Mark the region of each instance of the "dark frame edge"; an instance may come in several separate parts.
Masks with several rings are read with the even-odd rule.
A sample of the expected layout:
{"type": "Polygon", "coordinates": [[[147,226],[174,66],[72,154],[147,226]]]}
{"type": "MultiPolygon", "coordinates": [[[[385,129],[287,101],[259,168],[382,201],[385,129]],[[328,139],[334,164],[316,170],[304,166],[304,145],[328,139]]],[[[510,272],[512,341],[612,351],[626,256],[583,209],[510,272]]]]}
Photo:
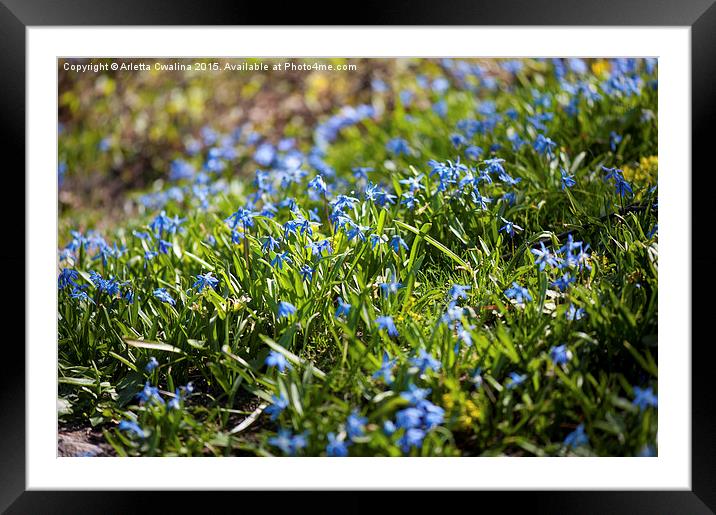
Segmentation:
{"type": "Polygon", "coordinates": [[[713,174],[713,158],[712,154],[713,128],[716,121],[716,99],[713,94],[713,86],[716,81],[716,2],[711,5],[691,26],[692,126],[692,300],[692,454],[692,490],[712,511],[716,512],[716,437],[713,432],[716,419],[716,409],[710,394],[712,390],[711,376],[713,372],[709,365],[714,354],[711,345],[712,338],[702,337],[711,333],[708,326],[712,314],[703,298],[699,299],[699,292],[716,286],[712,273],[706,273],[716,267],[716,259],[705,254],[694,252],[693,248],[700,235],[706,234],[713,216],[712,204],[709,193],[716,185],[713,174]],[[694,278],[698,278],[700,288],[694,288],[694,278]],[[696,179],[698,170],[698,185],[696,179]]]}
{"type": "Polygon", "coordinates": [[[22,494],[26,487],[25,422],[25,296],[25,180],[25,44],[25,25],[7,6],[0,2],[0,33],[3,37],[3,50],[0,54],[0,121],[0,149],[4,158],[14,164],[6,166],[4,177],[8,182],[4,188],[13,194],[3,202],[9,232],[6,236],[16,243],[13,252],[0,254],[0,269],[12,272],[3,275],[8,281],[7,287],[14,292],[11,298],[0,299],[3,312],[17,322],[4,325],[7,333],[3,335],[4,347],[10,354],[11,366],[5,366],[0,378],[0,426],[2,433],[0,440],[0,454],[3,464],[0,468],[0,512],[6,508],[22,494]]]}

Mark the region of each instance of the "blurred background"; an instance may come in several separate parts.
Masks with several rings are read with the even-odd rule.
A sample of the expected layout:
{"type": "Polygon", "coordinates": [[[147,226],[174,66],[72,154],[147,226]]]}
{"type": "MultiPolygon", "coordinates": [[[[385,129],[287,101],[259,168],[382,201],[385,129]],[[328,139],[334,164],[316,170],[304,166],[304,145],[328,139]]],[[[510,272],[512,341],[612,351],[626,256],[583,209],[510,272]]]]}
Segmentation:
{"type": "Polygon", "coordinates": [[[216,173],[229,178],[252,177],[260,166],[262,153],[291,151],[307,157],[322,140],[334,138],[343,127],[389,112],[409,123],[411,113],[447,109],[439,95],[450,87],[457,87],[469,95],[480,95],[521,82],[523,87],[543,81],[547,75],[569,73],[578,77],[606,75],[612,67],[634,67],[633,60],[575,59],[432,59],[418,58],[360,59],[147,59],[58,59],[58,165],[60,229],[92,227],[101,230],[119,218],[130,215],[139,208],[157,209],[150,192],[161,192],[187,174],[216,173]],[[272,70],[272,64],[290,62],[297,64],[330,65],[354,65],[354,69],[343,71],[299,70],[272,70]],[[110,70],[111,62],[149,63],[150,71],[110,70]],[[225,64],[268,64],[269,71],[235,71],[222,69],[225,64]],[[207,70],[155,70],[155,63],[170,65],[180,63],[194,68],[207,66],[207,70]],[[107,71],[79,72],[64,68],[86,64],[105,64],[107,71]],[[221,70],[211,72],[209,64],[219,62],[221,70]]]}
{"type": "MultiPolygon", "coordinates": [[[[157,180],[166,179],[173,159],[191,149],[191,144],[216,135],[234,135],[237,144],[243,134],[245,143],[271,142],[275,144],[282,138],[295,138],[299,144],[310,139],[314,123],[339,106],[371,103],[371,83],[386,82],[419,63],[400,60],[353,59],[349,62],[356,65],[356,71],[217,71],[105,71],[97,73],[82,73],[64,70],[64,63],[111,63],[109,59],[62,60],[58,61],[59,87],[58,93],[60,209],[98,209],[110,212],[125,208],[124,192],[131,190],[145,188],[157,180]]],[[[285,63],[285,59],[222,59],[221,63],[285,63]]],[[[197,62],[216,63],[217,59],[195,60],[154,60],[138,61],[193,64],[197,62]]],[[[306,60],[310,63],[347,64],[347,59],[306,60]]],[[[242,170],[241,156],[237,156],[237,173],[242,170]]]]}

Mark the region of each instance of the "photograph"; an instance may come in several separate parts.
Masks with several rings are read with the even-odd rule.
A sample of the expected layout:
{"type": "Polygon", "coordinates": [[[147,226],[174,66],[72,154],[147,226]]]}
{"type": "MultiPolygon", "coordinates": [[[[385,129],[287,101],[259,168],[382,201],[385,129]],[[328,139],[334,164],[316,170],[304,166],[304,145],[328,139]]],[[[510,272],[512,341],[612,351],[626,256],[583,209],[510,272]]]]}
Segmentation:
{"type": "Polygon", "coordinates": [[[57,57],[57,228],[56,268],[57,342],[45,342],[57,355],[57,457],[658,457],[658,61],[657,57],[545,57],[196,57],[57,57]]]}

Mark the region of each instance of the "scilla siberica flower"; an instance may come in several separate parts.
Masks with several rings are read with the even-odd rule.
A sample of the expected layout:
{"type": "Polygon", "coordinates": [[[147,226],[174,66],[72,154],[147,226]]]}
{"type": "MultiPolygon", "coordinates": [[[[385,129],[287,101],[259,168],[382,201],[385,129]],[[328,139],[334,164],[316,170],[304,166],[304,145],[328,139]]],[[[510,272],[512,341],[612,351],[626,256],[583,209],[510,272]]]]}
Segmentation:
{"type": "Polygon", "coordinates": [[[391,153],[397,156],[404,154],[410,154],[411,150],[406,140],[401,138],[392,138],[386,145],[386,149],[391,153]]]}
{"type": "Polygon", "coordinates": [[[289,429],[280,428],[276,436],[268,439],[268,443],[273,446],[278,447],[284,454],[293,455],[299,450],[305,448],[306,444],[307,444],[305,435],[301,434],[293,435],[289,429]]]}
{"type": "Polygon", "coordinates": [[[391,294],[395,294],[402,287],[402,283],[395,281],[393,278],[393,281],[379,283],[379,285],[382,290],[385,297],[387,297],[391,294]]]}
{"type": "Polygon", "coordinates": [[[272,396],[272,405],[268,406],[265,410],[266,413],[269,414],[272,421],[275,421],[283,410],[285,410],[288,406],[288,399],[282,393],[279,398],[275,395],[272,396]]]}
{"type": "Polygon", "coordinates": [[[450,289],[448,294],[452,300],[466,299],[468,294],[467,293],[471,288],[471,286],[467,285],[453,284],[450,289]]]}
{"type": "Polygon", "coordinates": [[[632,402],[632,404],[638,407],[642,411],[649,407],[658,407],[658,398],[654,393],[652,388],[650,387],[643,389],[639,387],[633,387],[634,395],[634,399],[632,402]]]}
{"type": "Polygon", "coordinates": [[[499,229],[499,232],[503,232],[503,231],[511,237],[515,235],[516,231],[522,231],[523,228],[506,219],[501,217],[502,221],[506,223],[499,229]]]}
{"type": "Polygon", "coordinates": [[[410,363],[418,368],[420,374],[424,373],[428,368],[434,371],[439,371],[441,366],[440,362],[424,349],[420,349],[417,356],[410,359],[410,363]]]}
{"type": "Polygon", "coordinates": [[[152,356],[149,361],[145,367],[145,371],[149,372],[153,371],[159,364],[158,360],[156,358],[152,356]]]}
{"type": "Polygon", "coordinates": [[[576,184],[574,177],[575,176],[570,174],[562,168],[560,169],[561,177],[561,189],[564,190],[567,188],[570,188],[576,184]]]}
{"type": "Polygon", "coordinates": [[[291,366],[286,358],[282,353],[272,350],[268,355],[265,360],[265,364],[269,367],[275,367],[282,373],[286,370],[291,368],[291,366]]]}
{"type": "Polygon", "coordinates": [[[517,372],[513,372],[509,374],[510,381],[505,388],[509,389],[513,389],[522,384],[527,378],[527,374],[518,374],[517,372]]]}
{"type": "Polygon", "coordinates": [[[351,439],[359,437],[363,435],[365,431],[365,425],[368,421],[368,419],[364,417],[360,416],[359,412],[355,408],[348,417],[345,424],[346,428],[346,432],[351,439]]]}
{"type": "Polygon", "coordinates": [[[340,297],[337,300],[337,307],[335,313],[335,317],[338,318],[342,316],[346,317],[349,313],[352,305],[346,302],[340,297]]]}
{"type": "Polygon", "coordinates": [[[326,448],[326,452],[327,456],[332,457],[344,457],[348,456],[348,444],[344,441],[338,438],[332,431],[327,434],[328,442],[326,448]]]}
{"type": "Polygon", "coordinates": [[[316,270],[308,265],[303,265],[299,270],[299,274],[304,281],[310,282],[312,278],[315,271],[316,270]]]}
{"type": "Polygon", "coordinates": [[[117,427],[121,431],[126,431],[130,433],[135,435],[140,438],[145,438],[146,434],[136,422],[129,420],[122,420],[117,427]]]}
{"type": "Polygon", "coordinates": [[[398,331],[391,316],[380,316],[374,321],[377,326],[379,330],[386,330],[389,336],[394,337],[399,335],[398,331]]]}
{"type": "Polygon", "coordinates": [[[290,303],[281,300],[278,304],[278,317],[283,318],[288,317],[296,313],[296,307],[290,303]]]}
{"type": "Polygon", "coordinates": [[[175,305],[175,300],[171,296],[168,291],[164,288],[158,288],[154,290],[153,295],[158,299],[163,302],[167,303],[173,306],[175,305]]]}
{"type": "Polygon", "coordinates": [[[579,320],[584,317],[586,311],[582,308],[575,308],[574,304],[570,304],[565,314],[567,320],[572,321],[579,320]]]}
{"type": "Polygon", "coordinates": [[[58,278],[58,288],[63,289],[69,286],[76,286],[75,280],[80,276],[76,270],[64,268],[61,271],[58,278]]]}
{"type": "Polygon", "coordinates": [[[576,448],[589,445],[589,441],[588,437],[585,432],[583,424],[579,424],[576,429],[567,435],[564,441],[564,445],[568,448],[576,448]]]}
{"type": "Polygon", "coordinates": [[[392,370],[395,365],[396,361],[395,359],[391,359],[388,353],[384,351],[381,366],[372,376],[373,379],[377,379],[382,378],[386,385],[391,385],[393,380],[392,370]]]}
{"type": "Polygon", "coordinates": [[[327,186],[322,176],[319,174],[310,181],[309,180],[308,186],[318,192],[318,193],[325,194],[327,190],[327,186]]]}
{"type": "Polygon", "coordinates": [[[540,249],[531,249],[531,253],[533,253],[536,257],[534,263],[538,265],[540,271],[544,270],[545,266],[549,265],[553,267],[558,265],[557,260],[555,256],[545,247],[544,242],[540,242],[540,249]]]}
{"type": "Polygon", "coordinates": [[[399,253],[401,247],[407,251],[409,248],[406,242],[398,235],[394,235],[390,241],[390,245],[394,252],[399,253]]]}
{"type": "Polygon", "coordinates": [[[562,344],[551,348],[549,354],[552,361],[555,365],[563,365],[567,363],[572,357],[572,353],[567,348],[566,344],[562,344]]]}
{"type": "Polygon", "coordinates": [[[196,280],[193,286],[198,292],[202,292],[207,286],[213,289],[215,289],[218,284],[218,279],[212,276],[212,272],[209,272],[205,274],[200,274],[196,276],[196,280]]]}
{"type": "Polygon", "coordinates": [[[511,287],[505,290],[505,294],[508,298],[513,299],[519,304],[521,304],[533,300],[528,290],[520,285],[516,282],[513,282],[511,287]]]}
{"type": "Polygon", "coordinates": [[[407,429],[403,436],[398,440],[398,444],[403,452],[409,452],[412,447],[420,448],[426,435],[425,431],[421,429],[415,428],[407,429]]]}

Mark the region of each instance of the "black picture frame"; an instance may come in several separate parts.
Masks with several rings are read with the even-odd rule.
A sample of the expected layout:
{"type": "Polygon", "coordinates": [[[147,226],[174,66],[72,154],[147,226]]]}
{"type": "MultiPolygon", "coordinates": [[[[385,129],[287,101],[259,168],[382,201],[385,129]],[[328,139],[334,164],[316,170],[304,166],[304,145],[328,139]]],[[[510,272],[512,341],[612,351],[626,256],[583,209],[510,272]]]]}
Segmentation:
{"type": "MultiPolygon", "coordinates": [[[[3,344],[10,357],[0,376],[0,509],[13,513],[125,513],[149,510],[153,504],[161,505],[164,512],[186,505],[186,494],[177,492],[152,495],[145,492],[71,492],[25,491],[25,369],[24,326],[16,322],[25,316],[24,280],[30,272],[25,264],[25,224],[16,213],[24,212],[25,184],[25,89],[26,29],[31,26],[132,25],[282,25],[287,24],[334,25],[336,21],[318,18],[316,12],[334,13],[336,5],[323,7],[298,3],[167,0],[0,0],[0,112],[2,117],[0,146],[5,163],[5,187],[19,205],[6,202],[6,226],[3,232],[6,252],[0,253],[4,287],[15,293],[0,297],[8,322],[3,325],[3,344]],[[23,312],[12,318],[12,309],[23,312]],[[6,164],[14,159],[14,168],[6,164]]],[[[464,25],[687,26],[691,28],[692,118],[692,240],[695,244],[709,232],[713,202],[705,197],[713,191],[714,175],[708,146],[716,118],[716,97],[713,92],[716,81],[716,0],[504,0],[497,2],[463,0],[447,2],[366,0],[354,5],[350,21],[358,25],[464,25]]],[[[551,513],[716,513],[716,409],[712,398],[712,343],[706,326],[711,305],[706,297],[714,285],[714,257],[692,245],[692,277],[699,281],[692,289],[692,312],[692,487],[691,491],[473,492],[468,505],[478,509],[485,501],[551,513]]],[[[342,511],[366,512],[376,505],[370,495],[353,492],[350,499],[341,500],[342,511]]],[[[303,504],[306,493],[295,492],[288,496],[271,496],[271,510],[303,504]]],[[[212,502],[235,499],[241,493],[213,493],[212,502]]],[[[423,506],[430,496],[415,494],[408,503],[423,506]]],[[[669,342],[686,346],[689,342],[669,342]]],[[[246,507],[246,495],[240,505],[246,507]]]]}

